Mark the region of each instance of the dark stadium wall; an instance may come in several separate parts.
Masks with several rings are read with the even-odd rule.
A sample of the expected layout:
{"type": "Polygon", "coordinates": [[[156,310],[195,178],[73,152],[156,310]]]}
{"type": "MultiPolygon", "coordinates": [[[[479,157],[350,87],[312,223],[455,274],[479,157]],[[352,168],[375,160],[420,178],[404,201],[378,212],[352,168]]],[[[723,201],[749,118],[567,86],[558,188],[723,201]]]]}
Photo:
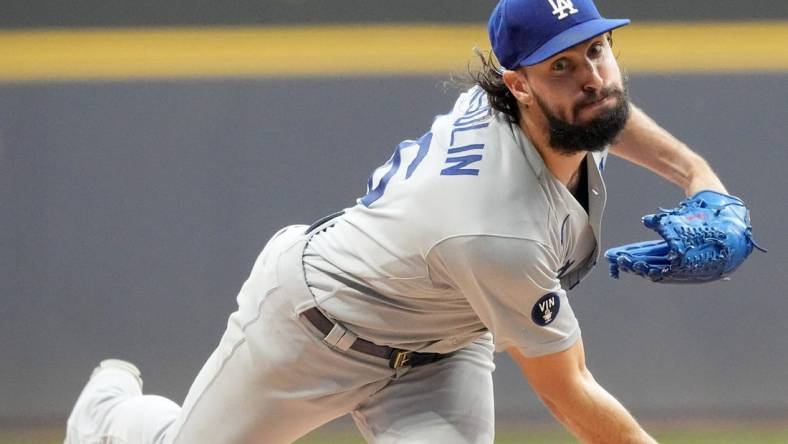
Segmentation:
{"type": "MultiPolygon", "coordinates": [[[[199,368],[217,344],[240,287],[267,238],[283,225],[309,222],[352,203],[363,193],[368,172],[385,161],[401,140],[422,135],[434,116],[449,109],[458,90],[439,75],[266,78],[107,80],[43,81],[5,74],[11,67],[0,66],[0,128],[0,425],[10,422],[63,420],[94,365],[106,356],[130,359],[142,367],[146,391],[181,401],[199,368]]],[[[702,74],[632,72],[632,99],[711,162],[731,191],[750,204],[757,239],[771,251],[755,254],[730,281],[700,286],[659,286],[634,279],[610,280],[603,265],[569,295],[582,328],[591,370],[606,387],[637,413],[652,418],[757,416],[765,419],[788,416],[788,337],[786,333],[788,241],[784,233],[787,152],[785,52],[771,73],[702,74]]],[[[0,31],[41,28],[274,25],[330,23],[482,23],[495,2],[491,0],[449,0],[417,1],[349,0],[288,0],[213,2],[86,0],[77,2],[4,0],[0,9],[0,31]]],[[[682,196],[680,190],[634,166],[613,159],[605,172],[609,195],[602,247],[650,237],[638,218],[660,206],[673,206],[682,196]]],[[[665,1],[597,0],[603,14],[646,21],[785,20],[788,16],[784,1],[665,1]]],[[[547,415],[507,357],[499,356],[496,374],[496,407],[501,418],[546,419],[547,415]]],[[[740,53],[722,57],[734,66],[740,53]]]]}
{"type": "MultiPolygon", "coordinates": [[[[104,357],[123,357],[141,365],[147,390],[181,401],[194,375],[216,344],[235,303],[235,296],[265,240],[285,224],[306,223],[353,203],[362,193],[368,172],[385,161],[399,141],[422,134],[435,116],[449,109],[457,93],[439,77],[272,80],[218,80],[17,84],[0,85],[0,293],[3,307],[0,313],[0,421],[63,418],[94,365],[104,357]]],[[[590,367],[600,381],[636,412],[662,418],[673,415],[775,415],[788,413],[788,337],[785,333],[788,240],[784,234],[786,177],[785,74],[729,76],[632,76],[633,100],[710,160],[730,189],[750,203],[757,237],[771,252],[755,254],[730,281],[700,286],[659,286],[635,279],[610,280],[603,265],[569,295],[583,328],[590,367]]],[[[660,205],[671,206],[682,197],[680,191],[641,169],[613,159],[606,170],[609,194],[602,247],[649,237],[638,218],[660,205]]],[[[496,399],[500,417],[543,418],[547,415],[505,355],[498,358],[496,399]]]]}

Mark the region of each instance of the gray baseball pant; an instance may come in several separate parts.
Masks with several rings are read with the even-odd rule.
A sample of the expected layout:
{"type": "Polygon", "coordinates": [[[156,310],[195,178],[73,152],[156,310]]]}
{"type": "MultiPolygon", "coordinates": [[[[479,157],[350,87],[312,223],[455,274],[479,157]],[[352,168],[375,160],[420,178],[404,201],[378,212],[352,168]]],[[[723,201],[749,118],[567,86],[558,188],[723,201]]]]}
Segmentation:
{"type": "Polygon", "coordinates": [[[387,361],[348,349],[349,344],[327,344],[322,333],[298,315],[316,304],[305,282],[301,258],[308,237],[303,234],[305,226],[297,225],[283,229],[273,237],[262,251],[238,296],[238,310],[230,316],[227,328],[218,346],[202,368],[190,389],[182,407],[162,397],[143,395],[132,375],[114,369],[102,372],[90,381],[83,391],[68,422],[66,444],[208,444],[291,443],[319,426],[350,412],[363,437],[370,443],[492,443],[494,435],[492,373],[494,369],[492,340],[488,333],[444,360],[419,367],[396,370],[389,368],[387,361]]]}

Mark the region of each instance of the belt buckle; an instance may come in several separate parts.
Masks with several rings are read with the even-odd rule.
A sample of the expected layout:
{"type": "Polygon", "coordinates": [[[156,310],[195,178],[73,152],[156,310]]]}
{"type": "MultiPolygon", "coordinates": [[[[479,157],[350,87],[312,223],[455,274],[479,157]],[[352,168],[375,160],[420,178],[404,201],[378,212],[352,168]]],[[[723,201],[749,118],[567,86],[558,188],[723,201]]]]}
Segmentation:
{"type": "Polygon", "coordinates": [[[393,369],[397,369],[405,367],[409,365],[410,358],[412,352],[404,350],[395,350],[389,362],[389,366],[393,369]]]}

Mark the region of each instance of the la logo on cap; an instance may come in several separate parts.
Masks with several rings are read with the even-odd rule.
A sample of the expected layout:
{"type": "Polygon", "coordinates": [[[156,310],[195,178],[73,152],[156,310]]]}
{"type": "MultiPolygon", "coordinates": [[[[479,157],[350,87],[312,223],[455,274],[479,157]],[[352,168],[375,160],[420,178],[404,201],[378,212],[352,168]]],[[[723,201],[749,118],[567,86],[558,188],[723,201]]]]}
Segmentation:
{"type": "Polygon", "coordinates": [[[553,8],[553,15],[556,15],[559,20],[563,19],[569,16],[569,15],[577,13],[578,11],[574,6],[571,0],[547,0],[553,8]]]}

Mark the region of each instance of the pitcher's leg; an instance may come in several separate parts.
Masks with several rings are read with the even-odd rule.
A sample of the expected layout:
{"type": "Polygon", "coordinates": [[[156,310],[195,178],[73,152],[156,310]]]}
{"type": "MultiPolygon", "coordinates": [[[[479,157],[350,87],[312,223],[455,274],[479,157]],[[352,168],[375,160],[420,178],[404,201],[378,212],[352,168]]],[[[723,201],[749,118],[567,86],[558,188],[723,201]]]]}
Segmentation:
{"type": "Polygon", "coordinates": [[[169,427],[179,415],[180,407],[168,399],[157,396],[143,396],[141,389],[142,383],[139,372],[132,364],[117,360],[108,360],[102,362],[94,371],[89,381],[80,395],[67,423],[65,444],[92,444],[96,443],[117,444],[135,443],[146,444],[161,443],[169,427]]]}
{"type": "Polygon", "coordinates": [[[174,444],[191,444],[290,443],[319,426],[353,410],[358,404],[387,383],[392,374],[385,361],[363,355],[341,352],[326,345],[292,311],[292,303],[285,291],[275,290],[266,296],[255,319],[243,327],[243,333],[235,343],[222,345],[203,368],[184,402],[183,413],[171,431],[174,444]]]}
{"type": "Polygon", "coordinates": [[[411,444],[455,443],[492,444],[494,437],[494,409],[492,379],[493,363],[493,345],[487,337],[459,351],[452,356],[436,363],[412,369],[377,393],[353,412],[354,421],[368,442],[378,444],[406,443],[411,444]]]}
{"type": "MultiPolygon", "coordinates": [[[[169,408],[158,424],[170,424],[165,435],[157,432],[145,440],[120,441],[137,433],[128,431],[129,423],[145,434],[152,414],[136,411],[137,402],[130,403],[128,409],[116,409],[120,399],[141,397],[140,384],[135,385],[133,373],[126,374],[123,390],[89,404],[90,417],[101,423],[99,429],[125,430],[125,436],[118,436],[118,444],[152,444],[154,439],[164,444],[216,444],[289,443],[322,424],[353,410],[361,402],[387,384],[393,373],[385,360],[354,352],[344,352],[326,345],[317,331],[297,317],[296,308],[313,300],[303,280],[301,227],[281,231],[265,248],[238,296],[239,309],[230,317],[227,328],[218,346],[196,378],[179,413],[175,416],[169,408]],[[106,413],[114,410],[124,415],[106,413]],[[285,262],[285,250],[290,254],[285,262]]],[[[96,444],[96,441],[76,441],[72,443],[96,444]]],[[[159,402],[164,398],[148,397],[159,402]]]]}
{"type": "Polygon", "coordinates": [[[161,396],[153,395],[143,395],[130,398],[119,405],[113,412],[118,419],[112,423],[109,435],[114,436],[126,436],[126,440],[120,440],[117,444],[129,444],[133,443],[150,444],[167,444],[167,434],[173,424],[180,414],[181,408],[174,402],[161,396]]]}

